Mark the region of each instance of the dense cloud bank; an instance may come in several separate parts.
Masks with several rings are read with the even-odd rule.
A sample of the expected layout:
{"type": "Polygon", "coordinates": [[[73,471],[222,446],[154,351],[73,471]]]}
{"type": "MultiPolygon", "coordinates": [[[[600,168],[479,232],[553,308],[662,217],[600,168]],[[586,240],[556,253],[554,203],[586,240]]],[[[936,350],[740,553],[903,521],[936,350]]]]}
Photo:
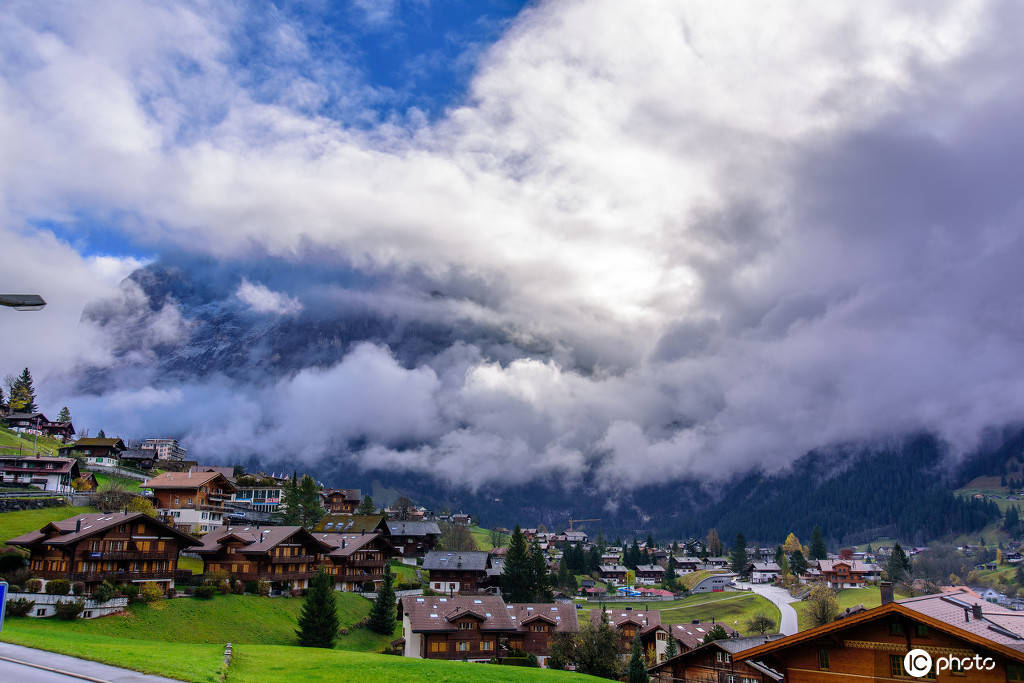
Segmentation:
{"type": "Polygon", "coordinates": [[[0,321],[7,339],[18,333],[37,342],[4,347],[10,363],[30,365],[45,380],[42,399],[75,404],[77,424],[128,434],[176,433],[205,459],[288,452],[311,461],[328,455],[469,484],[590,481],[616,488],[785,465],[807,450],[928,430],[958,453],[974,448],[985,428],[1018,422],[1024,410],[1024,383],[1019,368],[1024,332],[1024,221],[1018,178],[1024,177],[1022,8],[1015,3],[771,3],[648,3],[630,8],[611,2],[545,2],[526,10],[481,58],[465,99],[434,122],[406,110],[381,117],[358,74],[338,69],[331,76],[350,80],[352,100],[332,116],[309,108],[325,84],[291,69],[312,46],[284,20],[275,30],[281,54],[263,66],[292,87],[255,92],[232,50],[233,7],[97,5],[58,14],[26,3],[0,20],[7,47],[0,54],[0,127],[8,146],[0,170],[0,224],[6,273],[57,302],[41,318],[0,321]],[[74,227],[84,212],[159,256],[118,286],[138,260],[85,257],[47,231],[47,223],[74,227]],[[346,124],[363,103],[372,126],[346,124]]]}

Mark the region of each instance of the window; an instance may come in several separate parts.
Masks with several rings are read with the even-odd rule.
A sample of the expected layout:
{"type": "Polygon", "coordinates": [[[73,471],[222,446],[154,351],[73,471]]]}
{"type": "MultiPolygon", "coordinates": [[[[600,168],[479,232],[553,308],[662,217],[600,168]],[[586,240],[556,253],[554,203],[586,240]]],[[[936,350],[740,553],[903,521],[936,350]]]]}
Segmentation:
{"type": "Polygon", "coordinates": [[[469,649],[469,642],[467,641],[460,641],[457,645],[457,650],[460,651],[468,651],[469,649]]]}
{"type": "Polygon", "coordinates": [[[1024,665],[1019,664],[1007,663],[1006,666],[1006,678],[1010,681],[1024,681],[1024,665]]]}
{"type": "Polygon", "coordinates": [[[92,612],[90,611],[84,611],[82,615],[83,618],[91,618],[92,614],[92,612]]]}
{"type": "Polygon", "coordinates": [[[548,627],[544,624],[534,624],[532,627],[532,631],[537,632],[546,632],[548,627]]]}
{"type": "Polygon", "coordinates": [[[657,641],[665,641],[666,639],[666,633],[662,632],[663,631],[658,631],[656,637],[657,641]]]}
{"type": "Polygon", "coordinates": [[[447,642],[441,641],[432,641],[431,644],[431,652],[434,653],[443,652],[447,652],[447,642]]]}
{"type": "Polygon", "coordinates": [[[494,649],[494,642],[492,641],[485,640],[480,643],[480,649],[485,651],[489,651],[494,649]]]}
{"type": "Polygon", "coordinates": [[[818,664],[820,670],[829,670],[829,653],[827,649],[822,648],[818,650],[818,664]]]}
{"type": "Polygon", "coordinates": [[[36,611],[36,615],[37,617],[41,617],[45,616],[46,610],[45,608],[38,608],[36,611]]]}
{"type": "Polygon", "coordinates": [[[918,637],[928,637],[928,627],[924,624],[919,623],[915,625],[915,632],[918,637]]]}
{"type": "Polygon", "coordinates": [[[889,655],[890,665],[890,672],[893,677],[900,677],[904,676],[902,661],[902,655],[889,655]]]}
{"type": "Polygon", "coordinates": [[[459,630],[472,630],[474,627],[474,623],[471,621],[459,621],[459,630]]]}
{"type": "Polygon", "coordinates": [[[902,635],[903,633],[902,623],[898,622],[890,622],[890,635],[902,635]]]}

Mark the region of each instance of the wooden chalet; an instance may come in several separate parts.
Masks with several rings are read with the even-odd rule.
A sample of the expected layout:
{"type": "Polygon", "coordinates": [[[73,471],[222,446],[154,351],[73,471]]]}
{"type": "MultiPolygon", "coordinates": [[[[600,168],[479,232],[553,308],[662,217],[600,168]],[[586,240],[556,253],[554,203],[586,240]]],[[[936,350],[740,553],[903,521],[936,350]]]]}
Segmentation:
{"type": "Polygon", "coordinates": [[[780,636],[756,636],[743,638],[726,638],[699,645],[670,659],[663,659],[648,669],[652,681],[718,682],[749,683],[779,683],[784,680],[777,672],[759,663],[744,660],[745,652],[780,636]]]}
{"type": "Polygon", "coordinates": [[[429,572],[429,583],[432,590],[445,593],[474,593],[480,591],[489,581],[488,571],[492,566],[489,553],[482,551],[432,551],[425,554],[422,569],[429,572]]]}
{"type": "Polygon", "coordinates": [[[500,596],[482,595],[478,596],[428,597],[407,596],[401,600],[404,656],[432,659],[483,661],[508,656],[517,651],[535,654],[542,665],[548,654],[551,639],[557,632],[576,632],[578,628],[575,606],[570,603],[506,605],[500,596]]]}
{"type": "MultiPolygon", "coordinates": [[[[628,608],[608,609],[604,611],[608,622],[620,635],[620,644],[622,653],[629,653],[634,637],[639,633],[645,655],[651,663],[663,660],[668,643],[669,633],[668,626],[661,623],[661,613],[657,610],[636,610],[628,608]]],[[[594,626],[600,625],[602,618],[601,610],[591,610],[590,617],[594,626]]]]}
{"type": "Polygon", "coordinates": [[[620,585],[626,583],[628,568],[623,565],[613,564],[615,565],[600,565],[599,570],[600,578],[607,583],[615,585],[620,585]]]}
{"type": "Polygon", "coordinates": [[[354,514],[362,499],[360,489],[325,489],[320,493],[325,507],[330,514],[354,514]]]}
{"type": "Polygon", "coordinates": [[[646,564],[644,565],[638,565],[635,571],[636,581],[638,584],[649,585],[659,584],[663,581],[665,573],[665,568],[656,564],[646,564]]]}
{"type": "Polygon", "coordinates": [[[142,483],[141,487],[152,489],[159,515],[177,528],[205,532],[213,531],[221,526],[227,509],[225,505],[237,489],[222,473],[213,471],[199,472],[165,472],[142,483]]]}
{"type": "Polygon", "coordinates": [[[314,532],[312,536],[333,548],[329,551],[321,554],[320,565],[333,577],[336,590],[349,591],[366,590],[372,592],[382,583],[385,569],[390,558],[397,555],[396,549],[389,543],[384,535],[379,533],[334,533],[314,532]]]}
{"type": "Polygon", "coordinates": [[[74,491],[72,483],[80,474],[78,462],[74,458],[34,456],[2,456],[0,460],[0,484],[31,487],[59,493],[70,493],[74,491]]]}
{"type": "Polygon", "coordinates": [[[41,529],[7,540],[8,544],[24,548],[30,552],[29,567],[32,576],[43,580],[64,579],[85,584],[85,592],[89,593],[104,580],[115,584],[155,582],[164,590],[172,586],[180,550],[199,545],[198,540],[142,513],[89,513],[49,523],[41,529]]]}
{"type": "Polygon", "coordinates": [[[391,544],[396,548],[402,557],[410,558],[423,557],[427,553],[433,550],[441,533],[438,524],[432,521],[387,521],[391,544]]]}
{"type": "Polygon", "coordinates": [[[334,550],[334,546],[318,538],[301,526],[222,526],[203,536],[201,545],[193,551],[203,559],[205,573],[223,572],[233,580],[248,581],[268,580],[276,591],[306,588],[310,579],[322,563],[322,556],[334,550]]]}
{"type": "Polygon", "coordinates": [[[26,433],[35,433],[60,439],[65,442],[73,437],[75,433],[74,425],[70,422],[51,421],[44,414],[37,412],[35,413],[12,413],[2,418],[9,428],[14,431],[26,433]]]}
{"type": "Polygon", "coordinates": [[[861,588],[868,582],[878,581],[881,577],[881,570],[878,565],[855,560],[818,560],[818,567],[820,580],[824,580],[829,586],[836,589],[861,588]]]}
{"type": "Polygon", "coordinates": [[[120,438],[82,438],[74,443],[59,450],[59,454],[64,457],[70,457],[81,458],[88,464],[111,467],[119,465],[120,454],[127,449],[124,443],[120,438]]]}

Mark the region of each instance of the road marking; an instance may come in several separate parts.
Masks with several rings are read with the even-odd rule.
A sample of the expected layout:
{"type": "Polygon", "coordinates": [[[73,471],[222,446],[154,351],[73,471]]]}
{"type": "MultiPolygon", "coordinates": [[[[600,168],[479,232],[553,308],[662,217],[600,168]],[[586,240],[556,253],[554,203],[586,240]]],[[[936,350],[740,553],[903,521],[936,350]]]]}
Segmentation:
{"type": "Polygon", "coordinates": [[[77,673],[50,667],[43,665],[7,657],[0,655],[0,660],[22,665],[70,677],[76,678],[94,683],[112,683],[104,679],[100,679],[77,673]]]}

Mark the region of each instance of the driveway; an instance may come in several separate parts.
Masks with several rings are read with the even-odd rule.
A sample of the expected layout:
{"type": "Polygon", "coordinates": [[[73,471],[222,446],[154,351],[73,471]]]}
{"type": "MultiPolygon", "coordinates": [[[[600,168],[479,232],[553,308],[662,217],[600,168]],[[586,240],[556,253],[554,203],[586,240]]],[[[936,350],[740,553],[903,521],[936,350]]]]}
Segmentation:
{"type": "Polygon", "coordinates": [[[799,630],[796,610],[789,603],[799,601],[792,597],[786,589],[766,584],[755,584],[737,581],[736,586],[742,589],[748,589],[772,602],[781,612],[781,623],[778,631],[785,635],[792,635],[799,630]]]}
{"type": "Polygon", "coordinates": [[[86,681],[106,683],[181,683],[173,680],[41,650],[0,642],[0,680],[38,683],[86,681]]]}

